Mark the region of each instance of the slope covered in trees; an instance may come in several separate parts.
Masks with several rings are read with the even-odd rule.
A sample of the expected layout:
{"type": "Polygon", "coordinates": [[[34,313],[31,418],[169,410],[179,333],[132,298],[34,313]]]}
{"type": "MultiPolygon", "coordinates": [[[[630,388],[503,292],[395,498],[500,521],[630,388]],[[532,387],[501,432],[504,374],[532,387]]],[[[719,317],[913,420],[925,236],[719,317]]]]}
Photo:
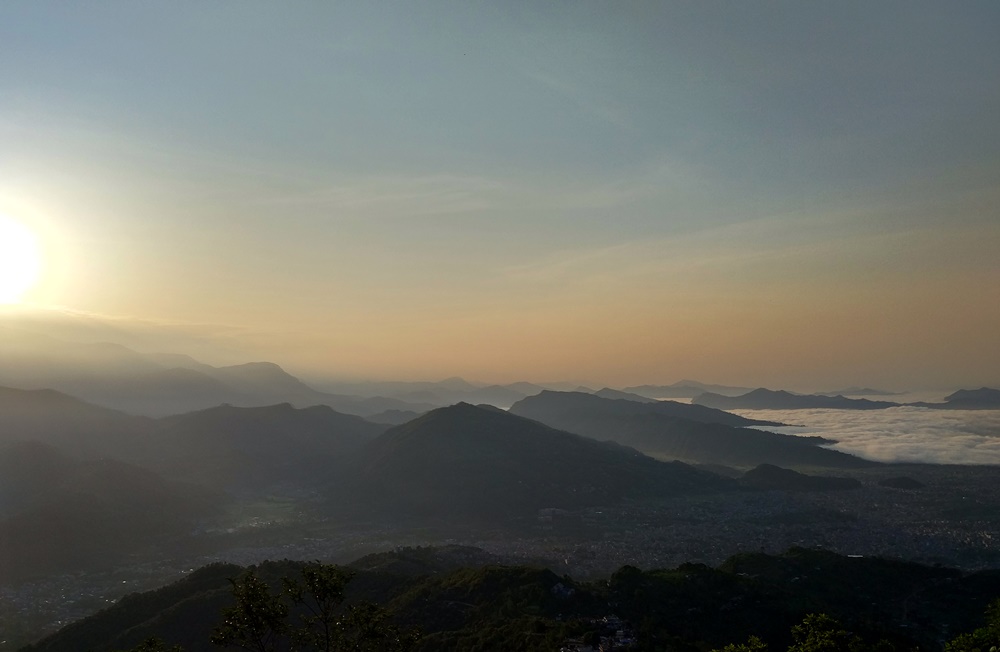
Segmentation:
{"type": "MultiPolygon", "coordinates": [[[[959,571],[881,559],[848,558],[821,551],[793,549],[783,555],[744,554],[732,558],[717,568],[688,563],[673,569],[651,570],[624,567],[607,580],[584,584],[546,569],[493,565],[449,570],[448,553],[404,550],[354,564],[352,580],[344,586],[342,613],[369,601],[382,606],[366,612],[385,631],[404,633],[416,627],[422,632],[414,650],[552,650],[568,639],[583,640],[606,634],[609,622],[634,634],[637,650],[702,650],[730,645],[730,651],[757,649],[753,635],[773,650],[848,649],[808,647],[822,640],[856,641],[851,650],[934,650],[952,639],[951,652],[970,652],[1000,632],[995,606],[982,616],[1000,588],[1000,571],[966,574],[959,571]],[[391,568],[390,555],[423,559],[427,572],[398,574],[379,568],[391,568]]],[[[248,570],[219,564],[202,568],[179,582],[154,592],[130,595],[109,609],[74,624],[28,648],[24,652],[130,649],[155,636],[192,652],[218,649],[209,641],[239,604],[232,587],[253,576],[264,586],[257,598],[264,605],[280,593],[284,576],[309,591],[303,570],[317,567],[297,562],[269,562],[248,570]]],[[[279,620],[304,613],[291,602],[277,612],[279,620]]],[[[334,580],[346,576],[336,569],[327,571],[334,580]]],[[[470,554],[467,549],[453,549],[462,558],[470,554]]]]}

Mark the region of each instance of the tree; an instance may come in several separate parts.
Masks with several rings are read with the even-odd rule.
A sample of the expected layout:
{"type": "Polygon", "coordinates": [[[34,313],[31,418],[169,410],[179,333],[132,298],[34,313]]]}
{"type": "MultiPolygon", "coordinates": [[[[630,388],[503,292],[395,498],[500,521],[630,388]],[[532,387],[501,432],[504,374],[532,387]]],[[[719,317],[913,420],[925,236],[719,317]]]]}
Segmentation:
{"type": "Polygon", "coordinates": [[[997,652],[1000,648],[1000,599],[996,599],[986,608],[986,625],[969,633],[962,634],[945,644],[945,652],[997,652]]]}
{"type": "Polygon", "coordinates": [[[288,627],[286,621],[288,614],[288,608],[279,595],[272,595],[270,587],[249,569],[241,578],[230,579],[235,605],[223,611],[223,622],[212,635],[211,642],[222,647],[230,647],[235,646],[253,652],[276,652],[280,649],[279,642],[286,633],[288,627]]]}
{"type": "Polygon", "coordinates": [[[345,589],[353,576],[335,566],[314,562],[303,567],[299,578],[281,578],[281,592],[274,593],[268,584],[249,571],[240,578],[231,580],[235,605],[223,611],[223,622],[212,635],[211,642],[222,647],[235,647],[254,652],[331,652],[345,650],[357,652],[408,652],[418,638],[415,632],[401,630],[391,622],[388,612],[378,605],[365,602],[344,607],[345,589]]]}
{"type": "Polygon", "coordinates": [[[352,576],[337,567],[315,563],[304,567],[301,572],[301,581],[288,578],[282,578],[283,594],[289,599],[299,613],[300,627],[294,629],[292,633],[293,642],[301,649],[311,649],[327,651],[336,649],[342,638],[341,623],[336,618],[344,598],[345,589],[352,576]]]}
{"type": "MultiPolygon", "coordinates": [[[[803,621],[791,628],[792,643],[787,652],[875,652],[885,648],[881,642],[875,647],[865,645],[859,637],[845,630],[838,621],[824,613],[806,615],[803,621]]],[[[745,643],[731,644],[712,652],[768,652],[768,644],[756,636],[750,636],[745,643]]]]}
{"type": "Polygon", "coordinates": [[[768,652],[768,645],[762,639],[752,634],[745,643],[733,644],[728,644],[720,650],[713,650],[713,652],[768,652]]]}
{"type": "Polygon", "coordinates": [[[806,616],[801,623],[792,627],[791,632],[793,643],[789,648],[787,652],[851,652],[859,650],[862,646],[860,639],[856,636],[846,631],[837,620],[824,613],[817,614],[813,613],[806,616]]]}

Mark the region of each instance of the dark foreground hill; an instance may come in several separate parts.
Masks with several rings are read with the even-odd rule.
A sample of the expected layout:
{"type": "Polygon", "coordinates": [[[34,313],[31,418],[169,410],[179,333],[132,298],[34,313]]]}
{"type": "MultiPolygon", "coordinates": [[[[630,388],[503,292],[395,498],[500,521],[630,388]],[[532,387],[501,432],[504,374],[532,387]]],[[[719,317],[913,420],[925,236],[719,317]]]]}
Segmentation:
{"type": "MultiPolygon", "coordinates": [[[[816,437],[796,437],[747,428],[738,428],[724,423],[699,421],[679,417],[665,410],[676,410],[665,402],[650,404],[621,400],[611,400],[585,394],[545,392],[536,396],[520,401],[511,408],[512,413],[537,420],[550,426],[599,440],[608,440],[632,447],[652,455],[682,460],[691,463],[751,467],[766,463],[784,466],[822,466],[847,468],[864,466],[872,464],[857,457],[819,447],[833,441],[816,437]]],[[[735,415],[698,406],[682,406],[686,408],[700,408],[706,412],[681,412],[689,414],[720,415],[735,419],[743,419],[735,415]]]]}
{"type": "MultiPolygon", "coordinates": [[[[867,641],[887,640],[887,650],[940,649],[940,642],[981,625],[984,608],[995,597],[1000,571],[964,575],[956,570],[871,558],[849,558],[822,551],[793,549],[783,555],[746,554],[733,557],[715,569],[691,563],[672,569],[644,571],[627,565],[607,579],[589,585],[541,568],[490,566],[457,568],[445,561],[427,566],[425,573],[398,574],[361,568],[383,566],[390,555],[400,556],[400,566],[413,567],[408,557],[428,558],[424,551],[403,550],[381,555],[379,565],[359,561],[347,591],[347,603],[368,599],[382,604],[399,626],[420,628],[423,634],[418,651],[502,650],[555,650],[569,637],[581,637],[610,626],[632,630],[641,649],[707,649],[745,640],[752,633],[765,639],[775,651],[789,644],[789,629],[809,613],[828,613],[867,641]]],[[[216,564],[199,569],[178,582],[156,591],[126,596],[110,608],[71,625],[24,650],[30,652],[104,651],[131,647],[155,635],[193,652],[217,649],[207,641],[222,609],[231,603],[229,579],[243,570],[233,565],[216,564]]],[[[266,562],[254,569],[258,576],[276,586],[282,576],[295,577],[302,565],[296,562],[266,562]]]]}
{"type": "Polygon", "coordinates": [[[387,428],[354,416],[340,414],[325,406],[297,409],[287,404],[258,408],[220,407],[158,420],[131,416],[89,404],[53,391],[0,390],[0,581],[119,566],[132,555],[149,553],[159,545],[168,557],[192,541],[193,530],[220,527],[224,507],[277,495],[301,499],[327,488],[350,452],[355,452],[387,428]]]}
{"type": "Polygon", "coordinates": [[[137,417],[87,403],[53,390],[21,390],[0,388],[0,446],[24,441],[42,443],[76,459],[115,459],[149,468],[171,479],[190,481],[225,490],[267,492],[281,484],[302,490],[323,484],[344,455],[380,435],[388,426],[369,422],[360,417],[340,413],[322,405],[298,409],[287,403],[262,407],[238,407],[223,405],[195,412],[156,419],[137,417]]]}
{"type": "Polygon", "coordinates": [[[186,535],[200,520],[217,514],[225,499],[221,494],[193,486],[172,482],[140,467],[113,460],[78,461],[38,442],[21,442],[0,449],[0,583],[115,565],[127,554],[165,539],[186,535]]]}
{"type": "Polygon", "coordinates": [[[353,505],[371,513],[405,519],[460,515],[480,519],[534,516],[535,510],[548,507],[573,508],[720,490],[733,487],[731,481],[680,463],[661,463],[634,450],[616,444],[598,442],[507,413],[496,408],[459,404],[433,411],[406,424],[391,429],[366,446],[343,493],[350,498],[353,505]]]}

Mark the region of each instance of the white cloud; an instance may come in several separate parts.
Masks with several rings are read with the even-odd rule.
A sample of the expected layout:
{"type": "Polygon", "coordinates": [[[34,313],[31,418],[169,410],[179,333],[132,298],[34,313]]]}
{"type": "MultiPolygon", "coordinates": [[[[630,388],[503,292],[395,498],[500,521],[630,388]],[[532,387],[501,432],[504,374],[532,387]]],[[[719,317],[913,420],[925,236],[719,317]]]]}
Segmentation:
{"type": "Polygon", "coordinates": [[[913,407],[900,407],[881,410],[839,410],[823,409],[801,410],[739,410],[742,415],[797,425],[795,427],[766,429],[801,436],[821,436],[838,441],[831,448],[881,462],[910,462],[952,464],[1000,464],[1000,410],[942,410],[913,407]]]}

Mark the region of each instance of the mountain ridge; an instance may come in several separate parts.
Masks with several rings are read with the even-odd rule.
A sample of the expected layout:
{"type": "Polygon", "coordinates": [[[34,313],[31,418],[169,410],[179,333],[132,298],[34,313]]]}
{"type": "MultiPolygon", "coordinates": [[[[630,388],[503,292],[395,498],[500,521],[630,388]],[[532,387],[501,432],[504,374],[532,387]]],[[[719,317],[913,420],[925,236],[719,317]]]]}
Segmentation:
{"type": "Polygon", "coordinates": [[[793,466],[859,467],[874,464],[856,457],[820,447],[833,441],[817,437],[799,437],[726,424],[753,424],[742,417],[706,407],[658,402],[654,404],[602,398],[593,395],[549,392],[525,399],[511,407],[512,413],[534,419],[553,427],[600,440],[612,440],[662,458],[678,459],[690,463],[750,467],[765,463],[793,466]],[[689,414],[708,419],[721,419],[725,422],[696,421],[677,414],[689,414]]]}
{"type": "Polygon", "coordinates": [[[615,444],[598,442],[493,408],[484,408],[461,403],[432,411],[405,424],[390,429],[366,446],[358,460],[351,495],[370,497],[378,509],[405,515],[455,513],[502,518],[534,516],[536,509],[600,504],[604,501],[618,502],[624,498],[651,498],[667,492],[714,491],[733,487],[729,481],[688,466],[658,462],[632,449],[615,444]]]}

